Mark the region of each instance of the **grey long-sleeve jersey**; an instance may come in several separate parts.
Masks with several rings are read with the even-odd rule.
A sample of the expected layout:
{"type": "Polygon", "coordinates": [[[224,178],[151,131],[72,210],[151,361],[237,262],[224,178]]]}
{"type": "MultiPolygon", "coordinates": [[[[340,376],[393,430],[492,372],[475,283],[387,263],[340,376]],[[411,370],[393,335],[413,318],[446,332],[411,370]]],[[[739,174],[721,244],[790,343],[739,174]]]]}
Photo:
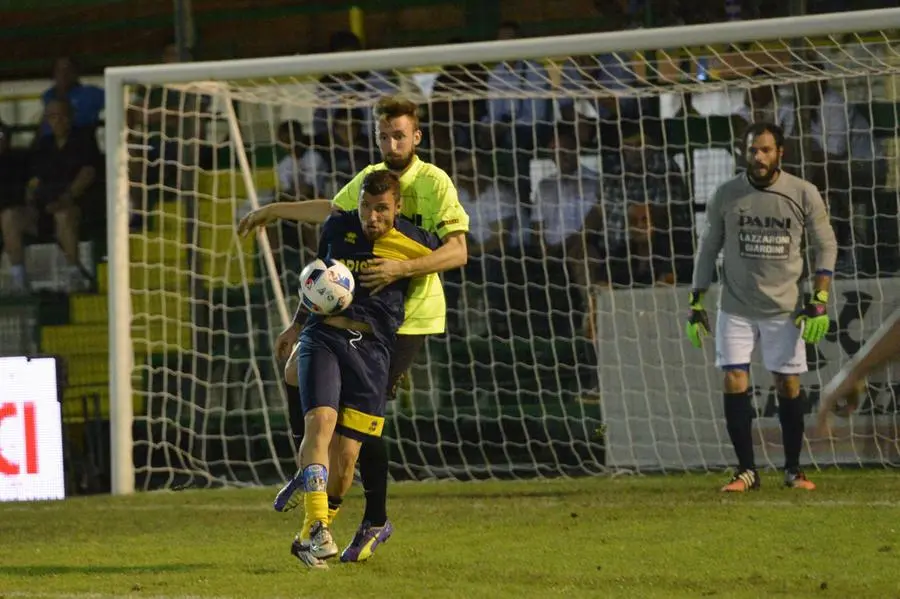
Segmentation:
{"type": "Polygon", "coordinates": [[[814,255],[814,271],[830,274],[834,268],[837,251],[836,239],[821,195],[813,184],[782,171],[777,180],[769,187],[759,188],[752,185],[746,175],[740,175],[719,186],[707,206],[707,225],[700,237],[693,278],[693,289],[707,290],[711,283],[718,255],[723,248],[722,289],[719,300],[719,309],[726,313],[751,319],[783,316],[795,311],[801,304],[800,281],[804,271],[803,241],[805,232],[814,255]]]}

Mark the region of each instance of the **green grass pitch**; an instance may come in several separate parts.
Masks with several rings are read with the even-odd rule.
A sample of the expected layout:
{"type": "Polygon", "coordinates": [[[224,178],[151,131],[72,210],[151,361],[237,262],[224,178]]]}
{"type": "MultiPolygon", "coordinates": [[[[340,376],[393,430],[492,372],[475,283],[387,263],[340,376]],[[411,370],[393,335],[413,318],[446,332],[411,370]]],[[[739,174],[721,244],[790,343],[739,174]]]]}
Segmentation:
{"type": "MultiPolygon", "coordinates": [[[[40,504],[0,504],[0,598],[179,597],[466,598],[731,597],[900,597],[900,477],[892,470],[812,472],[819,489],[813,493],[782,489],[778,473],[765,474],[760,493],[724,496],[718,492],[723,475],[687,475],[473,483],[415,483],[392,485],[389,509],[396,526],[394,537],[366,564],[333,564],[328,571],[308,571],[288,553],[298,514],[277,514],[270,509],[274,488],[141,493],[128,497],[90,497],[40,504]]],[[[339,541],[344,545],[358,522],[362,498],[355,488],[334,528],[339,541]]]]}

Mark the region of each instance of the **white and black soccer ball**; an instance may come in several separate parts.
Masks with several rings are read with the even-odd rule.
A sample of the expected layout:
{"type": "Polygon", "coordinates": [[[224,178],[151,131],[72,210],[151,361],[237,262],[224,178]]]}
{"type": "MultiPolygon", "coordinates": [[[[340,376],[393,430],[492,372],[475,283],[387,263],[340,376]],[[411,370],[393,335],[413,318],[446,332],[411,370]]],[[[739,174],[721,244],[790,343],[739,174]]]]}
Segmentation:
{"type": "Polygon", "coordinates": [[[355,283],[352,273],[343,263],[332,259],[315,259],[304,267],[300,274],[300,288],[299,293],[302,305],[311,313],[325,315],[330,315],[338,313],[345,309],[352,303],[355,283]]]}

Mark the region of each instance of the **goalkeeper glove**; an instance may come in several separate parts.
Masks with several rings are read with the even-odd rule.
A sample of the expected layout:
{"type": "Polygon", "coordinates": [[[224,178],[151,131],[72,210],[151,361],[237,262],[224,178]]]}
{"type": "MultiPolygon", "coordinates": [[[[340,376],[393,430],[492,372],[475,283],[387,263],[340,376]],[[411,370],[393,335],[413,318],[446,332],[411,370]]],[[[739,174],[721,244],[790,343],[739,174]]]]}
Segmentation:
{"type": "Polygon", "coordinates": [[[690,314],[686,324],[686,333],[689,340],[693,346],[698,348],[702,347],[702,337],[709,335],[710,327],[707,313],[702,304],[703,296],[703,292],[699,291],[692,291],[689,296],[690,314]]]}
{"type": "Polygon", "coordinates": [[[815,344],[822,340],[829,329],[830,321],[826,312],[829,293],[825,291],[817,291],[795,319],[795,325],[802,328],[802,337],[805,342],[811,344],[815,344]]]}

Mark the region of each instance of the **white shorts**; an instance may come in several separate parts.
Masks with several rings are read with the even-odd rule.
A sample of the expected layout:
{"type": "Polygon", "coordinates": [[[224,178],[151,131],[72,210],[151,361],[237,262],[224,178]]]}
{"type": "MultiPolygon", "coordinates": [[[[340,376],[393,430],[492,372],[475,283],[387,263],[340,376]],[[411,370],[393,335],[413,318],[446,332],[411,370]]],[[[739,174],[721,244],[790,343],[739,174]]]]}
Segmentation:
{"type": "Polygon", "coordinates": [[[805,342],[801,339],[801,331],[789,317],[753,320],[728,314],[720,311],[717,316],[716,327],[716,366],[720,368],[731,366],[749,365],[756,341],[760,340],[760,346],[765,367],[769,372],[785,374],[800,374],[808,371],[805,342]]]}

